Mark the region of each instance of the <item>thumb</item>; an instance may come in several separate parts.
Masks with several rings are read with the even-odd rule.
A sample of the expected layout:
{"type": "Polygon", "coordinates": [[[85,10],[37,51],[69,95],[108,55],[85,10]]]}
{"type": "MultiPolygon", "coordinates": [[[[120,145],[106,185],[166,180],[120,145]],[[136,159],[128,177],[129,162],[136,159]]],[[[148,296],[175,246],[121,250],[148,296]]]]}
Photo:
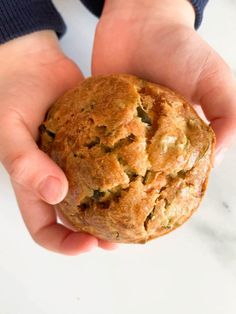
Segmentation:
{"type": "Polygon", "coordinates": [[[231,70],[219,56],[215,54],[211,61],[207,64],[206,68],[202,71],[197,90],[197,97],[207,118],[210,122],[216,134],[216,152],[225,151],[234,139],[236,134],[236,80],[231,70]]]}
{"type": "Polygon", "coordinates": [[[8,172],[11,178],[11,180],[26,188],[34,193],[38,197],[50,204],[55,204],[61,201],[66,195],[68,188],[68,182],[62,170],[44,153],[38,148],[31,134],[24,123],[24,121],[16,114],[11,114],[1,119],[0,146],[0,160],[8,172]]]}

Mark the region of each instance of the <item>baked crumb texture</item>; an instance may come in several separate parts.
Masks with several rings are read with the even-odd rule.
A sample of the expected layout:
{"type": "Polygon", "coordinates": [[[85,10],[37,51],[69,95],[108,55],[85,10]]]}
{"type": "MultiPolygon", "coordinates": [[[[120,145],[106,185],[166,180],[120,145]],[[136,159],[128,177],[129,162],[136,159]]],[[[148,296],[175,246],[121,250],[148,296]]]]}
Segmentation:
{"type": "Polygon", "coordinates": [[[206,189],[207,181],[211,165],[215,139],[212,129],[201,120],[185,99],[166,88],[128,75],[112,75],[88,78],[80,86],[66,94],[56,102],[50,110],[45,121],[40,128],[40,147],[64,170],[69,182],[69,191],[64,201],[56,206],[76,230],[88,232],[100,238],[115,242],[142,243],[167,233],[179,226],[191,216],[198,206],[206,189]]]}

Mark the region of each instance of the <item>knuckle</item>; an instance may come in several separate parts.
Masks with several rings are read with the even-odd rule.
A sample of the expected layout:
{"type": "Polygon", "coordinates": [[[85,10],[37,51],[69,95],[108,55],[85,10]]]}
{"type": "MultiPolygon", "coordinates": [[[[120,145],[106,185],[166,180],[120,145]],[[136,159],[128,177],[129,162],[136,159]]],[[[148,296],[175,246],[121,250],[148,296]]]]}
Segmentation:
{"type": "Polygon", "coordinates": [[[40,246],[43,246],[42,240],[39,232],[35,232],[37,233],[31,234],[31,236],[34,242],[40,246]]]}
{"type": "Polygon", "coordinates": [[[25,183],[28,176],[28,159],[26,153],[23,153],[18,155],[13,158],[8,158],[8,160],[6,162],[9,164],[8,168],[8,172],[12,180],[20,184],[25,183]]]}
{"type": "Polygon", "coordinates": [[[50,240],[50,235],[52,232],[52,230],[55,225],[55,223],[53,222],[41,227],[33,232],[31,232],[31,236],[34,242],[40,246],[53,251],[57,250],[57,246],[58,246],[55,241],[51,240],[53,239],[50,240]]]}

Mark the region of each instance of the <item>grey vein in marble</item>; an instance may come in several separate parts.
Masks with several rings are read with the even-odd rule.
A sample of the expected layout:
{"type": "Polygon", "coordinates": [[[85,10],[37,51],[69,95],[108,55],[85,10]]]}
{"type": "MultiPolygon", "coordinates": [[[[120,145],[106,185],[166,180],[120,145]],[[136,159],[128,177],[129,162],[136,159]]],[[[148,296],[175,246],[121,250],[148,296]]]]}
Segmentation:
{"type": "Polygon", "coordinates": [[[236,279],[236,231],[229,230],[222,226],[220,230],[216,227],[218,226],[210,223],[210,221],[205,221],[198,219],[193,222],[193,229],[204,242],[215,256],[218,261],[223,267],[229,269],[232,273],[236,279]]]}

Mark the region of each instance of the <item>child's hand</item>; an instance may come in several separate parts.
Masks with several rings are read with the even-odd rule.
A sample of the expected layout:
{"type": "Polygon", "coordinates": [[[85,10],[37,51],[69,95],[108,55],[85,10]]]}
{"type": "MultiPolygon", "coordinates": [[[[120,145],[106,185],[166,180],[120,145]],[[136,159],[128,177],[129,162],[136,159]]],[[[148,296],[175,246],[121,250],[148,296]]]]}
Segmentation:
{"type": "Polygon", "coordinates": [[[72,87],[82,79],[82,75],[78,68],[60,50],[56,36],[52,31],[42,31],[19,38],[0,46],[0,124],[1,128],[0,137],[0,159],[10,175],[22,215],[26,225],[34,240],[39,244],[51,250],[66,254],[75,254],[86,251],[97,245],[108,248],[112,245],[101,241],[88,234],[74,232],[57,223],[55,212],[51,204],[55,204],[63,199],[67,193],[68,185],[67,180],[62,170],[45,154],[39,150],[35,142],[38,134],[38,127],[43,121],[46,111],[55,100],[68,89],[72,87]]]}
{"type": "Polygon", "coordinates": [[[217,53],[205,42],[200,37],[193,27],[195,15],[191,4],[186,0],[132,0],[125,3],[121,0],[114,1],[107,0],[102,16],[98,24],[95,39],[93,58],[93,74],[101,74],[119,72],[135,74],[148,80],[165,85],[181,93],[193,103],[201,104],[203,111],[211,123],[217,138],[217,153],[222,152],[227,148],[236,132],[236,85],[234,77],[229,68],[217,53]]]}

